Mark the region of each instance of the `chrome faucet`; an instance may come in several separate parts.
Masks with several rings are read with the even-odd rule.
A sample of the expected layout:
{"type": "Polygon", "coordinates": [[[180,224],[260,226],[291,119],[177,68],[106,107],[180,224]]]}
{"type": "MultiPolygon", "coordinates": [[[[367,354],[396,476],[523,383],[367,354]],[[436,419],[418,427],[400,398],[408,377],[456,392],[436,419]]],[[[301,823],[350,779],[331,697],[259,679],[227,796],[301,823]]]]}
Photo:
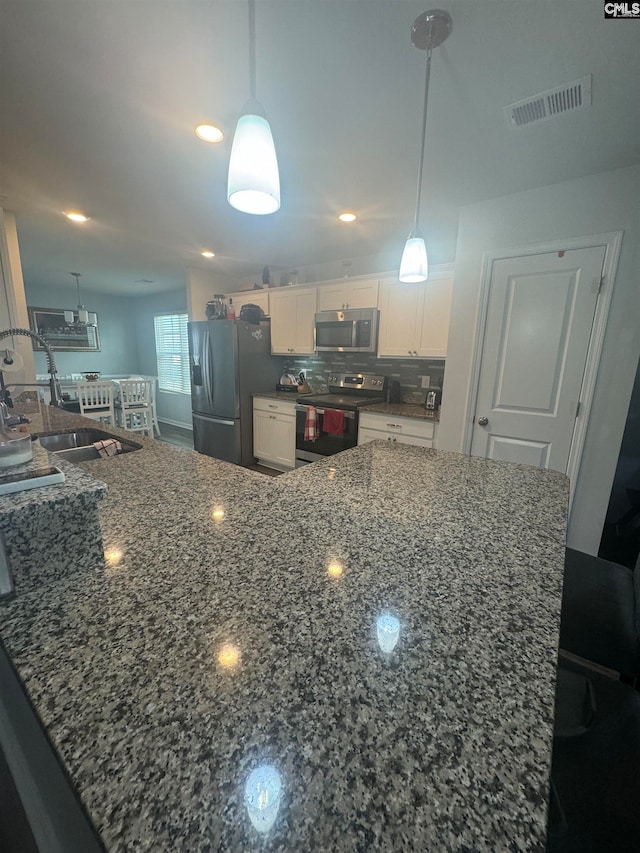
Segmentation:
{"type": "Polygon", "coordinates": [[[22,415],[13,416],[9,416],[9,412],[7,404],[5,401],[0,402],[0,432],[3,432],[21,424],[26,424],[31,422],[29,418],[22,415]]]}
{"type": "MultiPolygon", "coordinates": [[[[50,346],[44,338],[28,329],[18,328],[12,328],[0,331],[0,340],[6,337],[21,336],[26,336],[39,343],[45,350],[47,361],[47,369],[50,376],[49,385],[51,396],[50,405],[60,408],[65,408],[57,375],[54,356],[50,346]]],[[[0,363],[0,373],[1,371],[1,361],[0,363]]]]}

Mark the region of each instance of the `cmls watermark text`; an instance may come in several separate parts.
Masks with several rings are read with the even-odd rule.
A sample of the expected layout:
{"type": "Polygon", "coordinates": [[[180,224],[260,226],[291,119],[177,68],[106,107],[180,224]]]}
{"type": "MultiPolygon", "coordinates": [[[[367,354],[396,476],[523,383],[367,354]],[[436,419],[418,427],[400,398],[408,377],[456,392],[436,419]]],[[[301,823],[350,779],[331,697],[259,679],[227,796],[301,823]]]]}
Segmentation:
{"type": "Polygon", "coordinates": [[[604,18],[640,18],[640,2],[604,2],[604,18]]]}

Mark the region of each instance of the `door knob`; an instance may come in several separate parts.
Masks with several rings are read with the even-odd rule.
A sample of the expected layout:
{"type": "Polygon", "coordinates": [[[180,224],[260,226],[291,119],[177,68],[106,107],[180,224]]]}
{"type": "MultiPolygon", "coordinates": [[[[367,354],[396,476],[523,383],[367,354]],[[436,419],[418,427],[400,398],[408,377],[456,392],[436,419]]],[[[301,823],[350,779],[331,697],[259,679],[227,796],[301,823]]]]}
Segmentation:
{"type": "Polygon", "coordinates": [[[488,418],[483,416],[483,417],[478,418],[478,425],[483,426],[489,425],[488,424],[488,418]]]}

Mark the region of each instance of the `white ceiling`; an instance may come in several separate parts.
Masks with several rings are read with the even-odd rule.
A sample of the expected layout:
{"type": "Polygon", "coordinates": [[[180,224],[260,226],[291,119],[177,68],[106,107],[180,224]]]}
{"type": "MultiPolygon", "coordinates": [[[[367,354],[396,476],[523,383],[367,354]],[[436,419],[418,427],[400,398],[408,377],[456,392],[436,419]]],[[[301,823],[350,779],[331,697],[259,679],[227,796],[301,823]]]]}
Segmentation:
{"type": "MultiPolygon", "coordinates": [[[[257,92],[272,125],[281,170],[282,208],[270,217],[252,217],[233,210],[226,202],[226,172],[235,119],[248,94],[247,7],[243,0],[0,0],[0,182],[1,206],[16,211],[25,280],[28,284],[75,286],[69,270],[83,272],[83,297],[92,290],[139,294],[181,287],[188,265],[216,271],[235,280],[257,278],[264,264],[279,268],[336,260],[336,275],[340,260],[378,253],[399,258],[412,219],[418,158],[425,55],[410,44],[409,31],[415,17],[432,6],[419,0],[257,0],[257,92]],[[221,146],[206,145],[195,137],[192,127],[203,118],[213,118],[227,133],[221,146]],[[78,207],[92,217],[85,226],[72,226],[59,211],[78,207]],[[346,206],[358,212],[358,221],[349,227],[336,221],[337,213],[346,206]],[[203,247],[213,248],[218,257],[207,262],[198,254],[203,247]],[[137,279],[152,279],[153,285],[135,284],[137,279]]],[[[460,205],[640,162],[640,21],[603,19],[603,0],[441,0],[454,21],[451,38],[434,52],[430,92],[422,223],[433,262],[453,261],[460,205]],[[514,132],[506,126],[502,106],[592,73],[593,107],[514,132]]]]}

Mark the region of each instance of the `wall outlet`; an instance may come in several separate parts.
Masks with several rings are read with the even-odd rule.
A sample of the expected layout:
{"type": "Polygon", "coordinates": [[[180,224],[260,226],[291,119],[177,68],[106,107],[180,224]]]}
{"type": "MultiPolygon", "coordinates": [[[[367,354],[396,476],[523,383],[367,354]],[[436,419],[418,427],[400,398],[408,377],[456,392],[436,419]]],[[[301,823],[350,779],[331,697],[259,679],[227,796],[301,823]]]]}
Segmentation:
{"type": "Polygon", "coordinates": [[[426,389],[430,387],[431,385],[431,378],[429,375],[425,375],[421,377],[421,387],[422,389],[426,389]]]}

